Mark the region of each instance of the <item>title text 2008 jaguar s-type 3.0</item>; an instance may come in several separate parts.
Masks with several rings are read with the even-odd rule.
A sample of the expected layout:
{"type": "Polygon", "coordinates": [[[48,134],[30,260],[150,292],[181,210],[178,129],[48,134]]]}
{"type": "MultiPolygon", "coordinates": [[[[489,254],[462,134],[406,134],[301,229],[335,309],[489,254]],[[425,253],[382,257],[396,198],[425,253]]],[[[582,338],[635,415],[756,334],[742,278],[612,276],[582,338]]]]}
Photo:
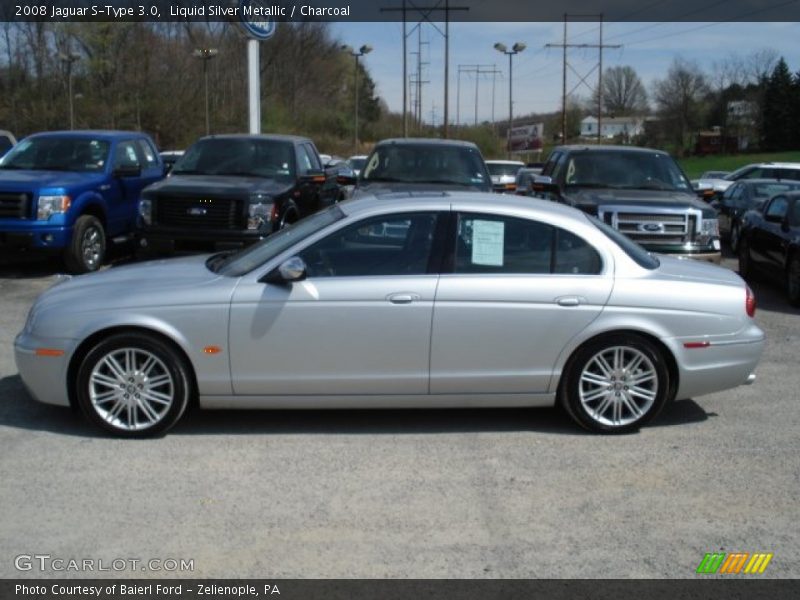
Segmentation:
{"type": "Polygon", "coordinates": [[[610,227],[578,211],[551,202],[480,194],[403,194],[344,202],[307,218],[240,253],[173,259],[120,267],[60,282],[38,297],[15,344],[17,365],[27,387],[39,401],[61,405],[76,404],[94,424],[123,436],[142,436],[164,432],[175,424],[193,399],[206,408],[359,408],[563,406],[580,426],[603,433],[635,429],[654,417],[671,399],[694,397],[751,382],[766,339],[754,320],[755,302],[751,291],[735,273],[712,265],[651,255],[610,227]]]}

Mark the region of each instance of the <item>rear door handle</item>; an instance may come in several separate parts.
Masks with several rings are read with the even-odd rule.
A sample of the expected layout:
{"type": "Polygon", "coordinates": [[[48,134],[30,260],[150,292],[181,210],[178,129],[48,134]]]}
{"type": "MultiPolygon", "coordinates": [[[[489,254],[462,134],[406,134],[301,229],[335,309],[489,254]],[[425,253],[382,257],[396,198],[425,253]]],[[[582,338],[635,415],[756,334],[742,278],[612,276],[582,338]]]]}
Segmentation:
{"type": "Polygon", "coordinates": [[[555,299],[556,303],[561,306],[570,307],[575,306],[579,306],[585,299],[578,296],[563,296],[555,299]]]}
{"type": "Polygon", "coordinates": [[[419,300],[420,296],[418,294],[410,293],[398,293],[387,296],[387,298],[391,303],[398,304],[408,304],[414,302],[415,300],[419,300]]]}

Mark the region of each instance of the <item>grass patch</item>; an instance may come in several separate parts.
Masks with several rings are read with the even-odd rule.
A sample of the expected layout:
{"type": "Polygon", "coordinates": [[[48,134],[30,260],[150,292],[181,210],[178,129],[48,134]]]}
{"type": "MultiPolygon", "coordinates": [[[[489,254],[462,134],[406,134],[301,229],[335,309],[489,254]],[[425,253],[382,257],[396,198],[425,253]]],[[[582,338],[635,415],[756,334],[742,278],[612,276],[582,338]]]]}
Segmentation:
{"type": "Polygon", "coordinates": [[[677,160],[690,179],[697,179],[705,171],[713,170],[732,171],[747,164],[763,162],[800,162],[800,151],[790,151],[792,152],[726,155],[718,155],[699,157],[689,157],[677,160]]]}

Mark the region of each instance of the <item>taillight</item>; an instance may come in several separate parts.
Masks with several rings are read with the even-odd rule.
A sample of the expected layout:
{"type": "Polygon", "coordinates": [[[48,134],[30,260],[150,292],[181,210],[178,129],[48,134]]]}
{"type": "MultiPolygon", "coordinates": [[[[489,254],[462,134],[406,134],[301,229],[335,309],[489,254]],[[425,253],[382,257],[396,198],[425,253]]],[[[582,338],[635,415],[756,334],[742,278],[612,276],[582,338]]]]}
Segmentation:
{"type": "Polygon", "coordinates": [[[749,286],[746,286],[746,301],[745,306],[747,315],[751,318],[755,316],[756,308],[756,300],[754,294],[749,286]]]}

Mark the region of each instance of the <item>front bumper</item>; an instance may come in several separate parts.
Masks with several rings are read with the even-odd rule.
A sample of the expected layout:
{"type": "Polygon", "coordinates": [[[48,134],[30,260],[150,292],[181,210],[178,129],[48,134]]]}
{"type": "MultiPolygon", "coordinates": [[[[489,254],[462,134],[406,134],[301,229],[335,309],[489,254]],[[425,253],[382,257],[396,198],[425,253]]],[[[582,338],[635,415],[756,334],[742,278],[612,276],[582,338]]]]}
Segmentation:
{"type": "Polygon", "coordinates": [[[139,245],[144,248],[159,252],[187,250],[221,250],[241,248],[254,244],[267,236],[270,232],[262,230],[255,231],[247,230],[243,231],[229,230],[189,230],[176,228],[156,227],[139,229],[136,236],[139,245]]]}
{"type": "Polygon", "coordinates": [[[67,371],[69,360],[77,345],[74,340],[62,339],[42,339],[23,332],[16,337],[14,344],[15,361],[21,378],[29,392],[36,400],[48,404],[63,406],[70,406],[67,387],[67,371]],[[36,352],[43,349],[64,351],[60,356],[44,355],[36,352]]]}
{"type": "Polygon", "coordinates": [[[0,248],[5,249],[62,249],[69,244],[72,233],[71,227],[53,225],[45,221],[41,222],[26,220],[0,220],[0,248]]]}

